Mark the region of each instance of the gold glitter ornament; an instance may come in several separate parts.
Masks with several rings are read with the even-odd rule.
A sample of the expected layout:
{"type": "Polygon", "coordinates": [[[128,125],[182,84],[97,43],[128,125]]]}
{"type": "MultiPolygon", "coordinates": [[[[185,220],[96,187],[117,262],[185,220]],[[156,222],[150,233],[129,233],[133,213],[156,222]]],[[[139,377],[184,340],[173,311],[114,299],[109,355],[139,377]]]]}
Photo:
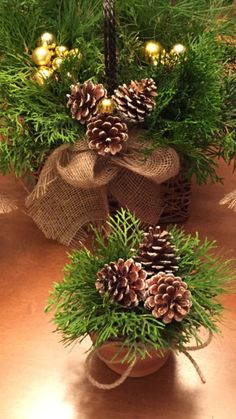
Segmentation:
{"type": "Polygon", "coordinates": [[[166,60],[168,56],[168,54],[165,50],[164,47],[156,58],[151,58],[150,57],[149,62],[155,66],[157,66],[160,62],[163,66],[164,65],[166,64],[166,60]]]}
{"type": "Polygon", "coordinates": [[[51,54],[47,47],[38,47],[34,49],[32,53],[32,59],[36,65],[41,66],[45,66],[49,64],[51,60],[51,54]]]}
{"type": "Polygon", "coordinates": [[[65,58],[69,53],[69,51],[67,47],[62,45],[58,45],[60,46],[56,46],[55,51],[56,56],[63,58],[65,58]]]}
{"type": "Polygon", "coordinates": [[[44,85],[46,80],[50,78],[52,76],[53,72],[53,70],[47,67],[43,66],[41,67],[39,67],[36,72],[35,72],[33,76],[33,80],[34,80],[40,85],[44,85]]]}
{"type": "Polygon", "coordinates": [[[54,58],[52,62],[52,66],[53,70],[55,70],[59,69],[59,68],[61,65],[64,59],[60,57],[55,57],[57,58],[54,58]]]}
{"type": "Polygon", "coordinates": [[[115,103],[112,99],[108,98],[105,98],[101,100],[98,105],[98,113],[103,114],[112,114],[114,111],[116,107],[115,103]]]}
{"type": "Polygon", "coordinates": [[[43,32],[38,39],[37,44],[39,46],[49,47],[47,48],[49,49],[55,49],[56,45],[56,39],[54,35],[52,33],[48,32],[43,32]]]}
{"type": "Polygon", "coordinates": [[[69,57],[70,56],[74,57],[78,57],[78,61],[80,62],[82,57],[82,55],[79,50],[78,48],[73,48],[75,49],[70,50],[67,56],[69,57]]]}

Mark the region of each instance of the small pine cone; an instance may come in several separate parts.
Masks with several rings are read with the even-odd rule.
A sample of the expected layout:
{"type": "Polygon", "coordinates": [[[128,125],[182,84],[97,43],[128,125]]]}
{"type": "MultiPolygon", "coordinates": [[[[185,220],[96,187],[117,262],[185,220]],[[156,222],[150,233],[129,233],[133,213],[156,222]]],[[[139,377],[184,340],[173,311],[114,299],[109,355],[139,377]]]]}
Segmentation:
{"type": "Polygon", "coordinates": [[[131,81],[130,85],[124,84],[119,86],[115,93],[113,97],[119,112],[124,119],[133,122],[142,122],[146,116],[151,113],[155,106],[155,102],[154,97],[157,96],[157,89],[154,80],[150,78],[147,78],[140,81],[131,81]]]}
{"type": "Polygon", "coordinates": [[[182,321],[183,319],[188,313],[192,305],[191,296],[191,292],[187,289],[187,285],[180,277],[176,277],[172,274],[167,274],[161,271],[160,273],[150,278],[146,281],[148,286],[147,297],[145,301],[145,307],[152,310],[152,315],[156,318],[161,319],[166,324],[170,323],[174,320],[178,322],[182,321]]]}
{"type": "Polygon", "coordinates": [[[98,105],[101,99],[105,97],[107,92],[106,91],[102,84],[95,85],[90,81],[88,81],[83,84],[78,83],[71,86],[71,94],[67,95],[68,99],[67,106],[71,108],[72,119],[73,118],[79,121],[83,124],[88,123],[98,112],[98,105]]]}
{"type": "Polygon", "coordinates": [[[140,263],[137,263],[131,258],[126,261],[119,259],[118,262],[112,262],[104,266],[97,274],[96,288],[101,295],[104,294],[108,295],[111,302],[114,303],[116,302],[127,308],[138,305],[140,301],[144,300],[146,289],[146,272],[142,268],[140,263]]]}
{"type": "Polygon", "coordinates": [[[139,256],[136,259],[141,263],[143,267],[146,271],[149,277],[160,272],[173,273],[178,270],[178,262],[180,257],[176,255],[176,248],[171,242],[171,238],[170,234],[166,231],[161,231],[161,227],[157,226],[154,228],[149,226],[148,232],[144,233],[144,241],[139,246],[141,251],[139,256]]]}
{"type": "Polygon", "coordinates": [[[128,129],[126,124],[117,116],[109,115],[105,114],[101,114],[96,117],[92,119],[88,125],[86,134],[88,138],[89,142],[89,149],[96,150],[98,154],[105,156],[106,155],[114,155],[121,151],[124,142],[128,140],[128,129]]]}

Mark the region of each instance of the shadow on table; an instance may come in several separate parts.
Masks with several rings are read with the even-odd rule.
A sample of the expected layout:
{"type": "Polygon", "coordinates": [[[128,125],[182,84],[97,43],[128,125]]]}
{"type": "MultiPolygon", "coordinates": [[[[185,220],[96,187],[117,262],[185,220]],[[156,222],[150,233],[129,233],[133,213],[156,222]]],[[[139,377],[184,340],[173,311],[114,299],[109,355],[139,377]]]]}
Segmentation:
{"type": "MultiPolygon", "coordinates": [[[[196,417],[195,414],[197,391],[189,390],[185,383],[180,383],[176,376],[176,361],[173,354],[166,364],[160,370],[153,374],[142,378],[129,378],[120,386],[112,390],[101,390],[93,386],[88,380],[86,376],[86,368],[82,373],[81,368],[68,374],[69,377],[73,375],[73,379],[68,384],[66,398],[73,408],[76,413],[75,419],[119,419],[123,418],[130,419],[181,419],[186,416],[189,419],[196,417]]],[[[91,368],[91,372],[92,376],[102,383],[111,383],[116,380],[118,376],[107,368],[97,357],[93,362],[91,368]]]]}

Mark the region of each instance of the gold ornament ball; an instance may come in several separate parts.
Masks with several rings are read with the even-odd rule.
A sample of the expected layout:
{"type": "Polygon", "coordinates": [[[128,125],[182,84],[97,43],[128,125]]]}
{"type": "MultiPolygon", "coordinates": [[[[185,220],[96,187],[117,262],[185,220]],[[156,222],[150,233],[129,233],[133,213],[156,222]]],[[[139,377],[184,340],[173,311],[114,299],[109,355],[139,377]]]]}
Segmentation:
{"type": "Polygon", "coordinates": [[[43,66],[38,69],[37,70],[34,75],[33,78],[39,85],[44,85],[45,81],[52,76],[53,72],[53,70],[47,67],[46,67],[43,66]]]}
{"type": "Polygon", "coordinates": [[[45,47],[41,46],[34,49],[32,53],[32,59],[35,63],[36,65],[41,66],[45,66],[49,64],[51,59],[51,54],[47,47],[45,47]]]}
{"type": "Polygon", "coordinates": [[[155,41],[149,41],[145,44],[144,48],[144,52],[146,57],[153,59],[155,59],[159,56],[163,49],[162,45],[159,42],[155,41]]]}
{"type": "Polygon", "coordinates": [[[187,50],[187,48],[182,44],[175,44],[172,49],[171,48],[170,54],[175,55],[179,55],[184,54],[187,50]]]}
{"type": "Polygon", "coordinates": [[[55,50],[55,54],[59,57],[64,58],[68,55],[69,51],[67,47],[62,45],[58,45],[60,46],[56,46],[55,50]]]}
{"type": "Polygon", "coordinates": [[[98,105],[98,109],[99,113],[104,114],[112,114],[116,107],[114,101],[112,99],[108,98],[105,98],[101,100],[98,105]]]}
{"type": "Polygon", "coordinates": [[[82,55],[79,50],[78,48],[73,48],[75,49],[70,50],[68,54],[68,56],[78,57],[78,61],[80,62],[82,57],[82,55]]]}
{"type": "Polygon", "coordinates": [[[52,62],[52,66],[53,70],[55,70],[59,69],[59,68],[61,65],[63,61],[63,58],[59,57],[55,57],[57,58],[54,58],[52,62]]]}
{"type": "Polygon", "coordinates": [[[45,46],[49,48],[50,49],[55,49],[56,45],[56,40],[55,36],[51,33],[47,32],[45,32],[40,35],[40,36],[37,43],[38,46],[45,46]]]}

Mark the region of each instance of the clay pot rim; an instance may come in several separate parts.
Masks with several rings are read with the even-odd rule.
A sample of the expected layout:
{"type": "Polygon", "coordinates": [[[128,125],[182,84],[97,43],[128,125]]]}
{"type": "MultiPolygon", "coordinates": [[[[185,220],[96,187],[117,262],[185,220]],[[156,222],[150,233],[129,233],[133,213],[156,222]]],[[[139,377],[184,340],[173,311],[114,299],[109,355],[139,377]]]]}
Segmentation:
{"type": "MultiPolygon", "coordinates": [[[[123,340],[120,338],[109,339],[105,341],[98,346],[95,346],[97,333],[96,335],[96,333],[89,334],[91,333],[88,334],[92,341],[94,349],[98,350],[100,349],[105,345],[113,344],[121,347],[124,349],[129,349],[129,347],[128,345],[124,345],[124,340],[123,340]]],[[[140,348],[147,349],[147,351],[148,353],[148,350],[155,351],[159,351],[165,353],[163,352],[169,351],[173,351],[173,348],[169,346],[164,346],[156,348],[150,345],[145,345],[144,343],[140,343],[139,346],[140,348]]]]}

